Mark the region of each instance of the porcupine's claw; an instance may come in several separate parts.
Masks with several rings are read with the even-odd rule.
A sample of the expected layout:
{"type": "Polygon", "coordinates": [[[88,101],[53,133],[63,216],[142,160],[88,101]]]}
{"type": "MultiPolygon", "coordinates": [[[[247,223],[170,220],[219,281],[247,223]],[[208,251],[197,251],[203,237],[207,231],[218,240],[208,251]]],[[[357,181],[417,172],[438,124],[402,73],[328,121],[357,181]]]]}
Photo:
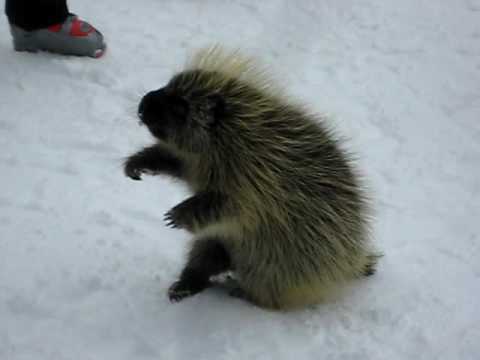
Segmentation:
{"type": "Polygon", "coordinates": [[[178,229],[183,229],[191,231],[192,227],[192,221],[191,217],[190,204],[187,200],[175,206],[166,213],[164,217],[167,226],[178,229]]]}
{"type": "Polygon", "coordinates": [[[178,302],[186,298],[194,295],[198,293],[204,289],[204,287],[195,288],[197,287],[192,287],[190,283],[180,280],[178,280],[171,285],[168,291],[168,297],[171,302],[178,302]]]}
{"type": "Polygon", "coordinates": [[[164,214],[163,221],[165,222],[166,226],[171,227],[173,227],[174,223],[173,224],[172,218],[170,212],[168,212],[164,214]]]}
{"type": "Polygon", "coordinates": [[[180,281],[178,281],[171,285],[171,286],[168,291],[168,296],[170,301],[173,302],[178,302],[182,300],[186,297],[192,296],[192,292],[188,290],[184,289],[185,290],[178,289],[180,285],[180,281]]]}
{"type": "Polygon", "coordinates": [[[175,218],[174,212],[171,210],[164,215],[164,220],[167,226],[171,228],[180,228],[180,227],[175,218]]]}

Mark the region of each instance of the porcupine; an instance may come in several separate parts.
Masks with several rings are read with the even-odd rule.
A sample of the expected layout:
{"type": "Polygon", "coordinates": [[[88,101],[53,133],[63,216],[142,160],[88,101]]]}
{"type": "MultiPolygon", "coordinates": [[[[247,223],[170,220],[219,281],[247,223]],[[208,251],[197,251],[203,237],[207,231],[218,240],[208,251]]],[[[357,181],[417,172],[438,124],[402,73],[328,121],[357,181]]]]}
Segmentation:
{"type": "Polygon", "coordinates": [[[246,299],[260,306],[275,309],[289,309],[317,303],[349,280],[374,273],[378,255],[372,248],[369,235],[370,209],[368,198],[350,156],[322,117],[310,114],[305,107],[294,102],[275,86],[256,62],[235,52],[229,52],[219,47],[199,50],[184,70],[173,76],[166,86],[148,93],[142,98],[138,110],[139,118],[156,139],[156,143],[129,157],[125,163],[125,174],[138,181],[142,173],[171,175],[185,181],[193,195],[170,210],[166,215],[168,225],[190,231],[194,236],[187,262],[179,278],[169,289],[170,300],[177,301],[195,294],[210,286],[212,276],[228,271],[233,272],[240,291],[246,299]]]}

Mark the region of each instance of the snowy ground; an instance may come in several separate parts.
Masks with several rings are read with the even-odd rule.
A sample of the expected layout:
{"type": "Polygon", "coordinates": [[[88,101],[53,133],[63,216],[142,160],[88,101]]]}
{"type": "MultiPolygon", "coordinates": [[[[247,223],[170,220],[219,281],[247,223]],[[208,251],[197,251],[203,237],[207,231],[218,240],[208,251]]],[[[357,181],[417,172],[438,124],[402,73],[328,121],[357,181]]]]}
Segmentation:
{"type": "Polygon", "coordinates": [[[104,59],[96,60],[13,53],[5,18],[0,19],[0,360],[252,359],[390,359],[478,359],[480,352],[480,223],[480,0],[403,0],[202,1],[118,0],[90,1],[71,0],[71,9],[97,25],[107,37],[109,51],[104,59]],[[183,187],[163,178],[149,178],[137,183],[122,177],[121,159],[150,140],[144,128],[139,128],[133,114],[140,95],[163,84],[193,49],[213,42],[242,47],[264,59],[293,95],[311,103],[314,109],[331,114],[340,132],[351,138],[350,147],[358,152],[378,203],[375,241],[385,253],[377,276],[357,284],[350,294],[334,303],[285,314],[264,311],[213,290],[172,306],[164,293],[181,268],[188,234],[165,228],[161,215],[186,196],[183,187]]]}

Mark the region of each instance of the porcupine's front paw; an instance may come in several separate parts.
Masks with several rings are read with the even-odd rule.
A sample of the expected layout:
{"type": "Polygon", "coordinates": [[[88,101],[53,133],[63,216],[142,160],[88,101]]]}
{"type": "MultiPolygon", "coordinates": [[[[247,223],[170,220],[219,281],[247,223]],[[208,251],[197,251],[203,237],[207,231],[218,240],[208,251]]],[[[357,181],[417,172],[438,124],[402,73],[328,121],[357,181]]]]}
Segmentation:
{"type": "Polygon", "coordinates": [[[127,160],[124,165],[124,172],[126,176],[134,180],[141,180],[141,174],[145,172],[145,170],[142,165],[138,162],[136,158],[132,157],[128,159],[127,160]]]}
{"type": "Polygon", "coordinates": [[[185,229],[189,231],[193,231],[193,217],[190,210],[188,203],[182,202],[167,212],[164,217],[164,222],[165,220],[167,226],[174,228],[180,228],[185,229]]]}

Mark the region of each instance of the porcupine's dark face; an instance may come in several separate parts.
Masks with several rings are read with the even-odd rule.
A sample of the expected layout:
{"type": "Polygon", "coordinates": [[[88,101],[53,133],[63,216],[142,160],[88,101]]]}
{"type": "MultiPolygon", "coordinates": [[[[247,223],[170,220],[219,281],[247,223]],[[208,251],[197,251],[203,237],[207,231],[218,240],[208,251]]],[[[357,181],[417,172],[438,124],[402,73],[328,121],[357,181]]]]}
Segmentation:
{"type": "Polygon", "coordinates": [[[182,150],[190,152],[198,152],[207,151],[210,144],[211,135],[211,131],[216,122],[219,115],[219,106],[223,107],[223,103],[218,95],[212,96],[193,91],[187,93],[175,87],[174,81],[171,81],[166,87],[147,93],[141,100],[138,110],[138,115],[142,124],[146,125],[153,136],[160,140],[174,145],[182,150]]]}
{"type": "Polygon", "coordinates": [[[185,124],[189,115],[189,103],[181,97],[169,91],[165,87],[161,89],[149,92],[142,99],[138,108],[138,115],[142,124],[146,125],[153,136],[161,140],[167,141],[175,130],[182,128],[185,124]]]}

